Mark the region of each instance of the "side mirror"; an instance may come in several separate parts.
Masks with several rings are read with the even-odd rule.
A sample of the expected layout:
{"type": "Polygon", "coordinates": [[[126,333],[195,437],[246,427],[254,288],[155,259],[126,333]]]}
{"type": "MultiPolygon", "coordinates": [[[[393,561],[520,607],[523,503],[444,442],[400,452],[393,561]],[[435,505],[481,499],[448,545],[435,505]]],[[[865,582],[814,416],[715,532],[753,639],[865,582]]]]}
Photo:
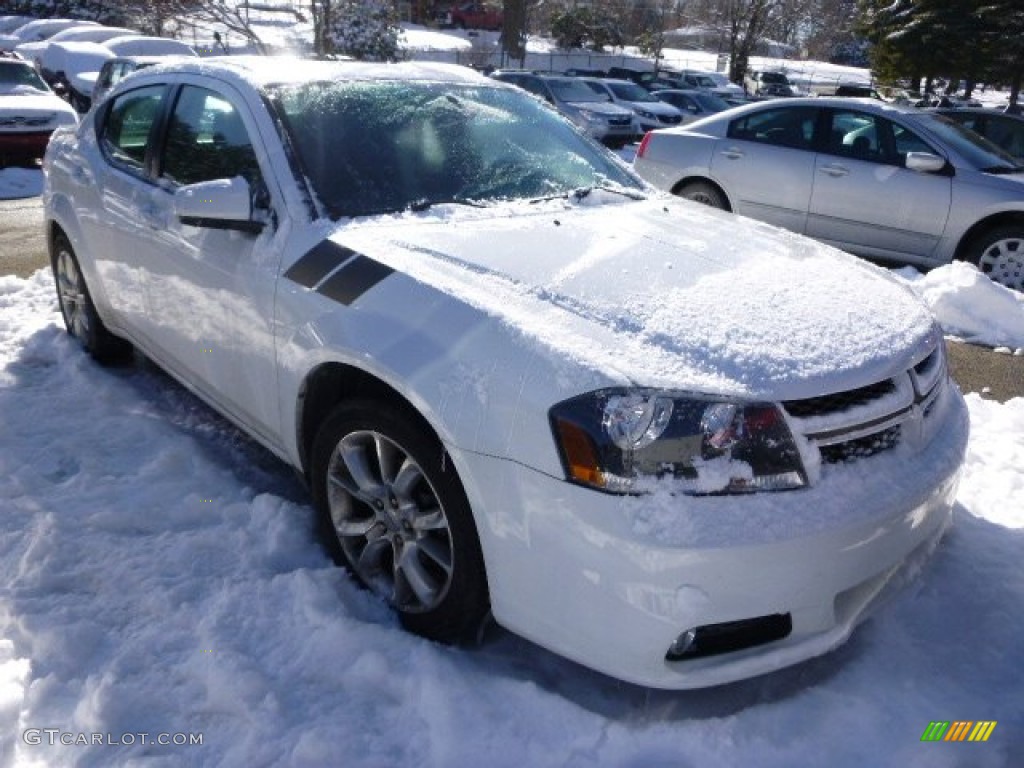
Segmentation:
{"type": "Polygon", "coordinates": [[[908,152],[906,156],[905,167],[909,170],[922,173],[936,173],[942,171],[946,166],[946,159],[933,154],[924,152],[908,152]]]}
{"type": "Polygon", "coordinates": [[[257,233],[263,229],[264,223],[252,219],[252,198],[249,183],[240,176],[230,179],[220,179],[183,186],[176,190],[174,196],[174,213],[185,224],[192,226],[257,233]]]}

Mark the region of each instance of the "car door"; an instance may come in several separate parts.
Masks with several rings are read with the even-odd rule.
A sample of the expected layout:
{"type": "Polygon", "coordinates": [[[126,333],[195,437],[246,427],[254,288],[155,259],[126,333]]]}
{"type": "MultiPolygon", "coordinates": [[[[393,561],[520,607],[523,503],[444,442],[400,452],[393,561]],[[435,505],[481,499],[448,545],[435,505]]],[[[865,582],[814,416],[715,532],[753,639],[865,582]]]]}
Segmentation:
{"type": "Polygon", "coordinates": [[[816,163],[807,234],[859,255],[899,259],[906,253],[926,257],[932,254],[945,227],[951,200],[951,176],[938,173],[924,173],[908,170],[904,165],[908,151],[940,154],[905,126],[874,113],[851,108],[830,110],[827,116],[828,130],[816,163]]]}
{"type": "Polygon", "coordinates": [[[143,86],[121,93],[106,106],[98,121],[97,141],[100,151],[98,162],[70,169],[70,176],[76,187],[73,195],[80,224],[101,279],[99,284],[105,292],[114,324],[129,331],[137,339],[147,323],[142,276],[138,256],[153,248],[155,233],[139,226],[154,186],[148,172],[152,142],[167,95],[167,84],[160,83],[143,86]]]}
{"type": "Polygon", "coordinates": [[[253,116],[237,93],[229,88],[186,81],[177,88],[170,105],[164,137],[154,168],[157,184],[151,188],[146,224],[158,233],[158,247],[148,250],[145,277],[149,334],[161,347],[161,359],[169,361],[174,373],[239,421],[269,441],[278,433],[275,354],[273,335],[274,293],[283,236],[274,225],[274,202],[281,194],[266,181],[273,178],[262,168],[257,155],[265,156],[253,116]],[[265,221],[262,231],[254,232],[201,221],[195,226],[183,222],[174,215],[174,193],[185,185],[240,176],[249,183],[258,217],[265,221]]]}
{"type": "Polygon", "coordinates": [[[780,105],[741,116],[730,123],[727,138],[718,142],[711,163],[711,174],[723,187],[731,199],[734,212],[800,233],[804,231],[814,175],[815,155],[813,149],[815,125],[819,112],[817,107],[803,105],[793,106],[780,105]]]}

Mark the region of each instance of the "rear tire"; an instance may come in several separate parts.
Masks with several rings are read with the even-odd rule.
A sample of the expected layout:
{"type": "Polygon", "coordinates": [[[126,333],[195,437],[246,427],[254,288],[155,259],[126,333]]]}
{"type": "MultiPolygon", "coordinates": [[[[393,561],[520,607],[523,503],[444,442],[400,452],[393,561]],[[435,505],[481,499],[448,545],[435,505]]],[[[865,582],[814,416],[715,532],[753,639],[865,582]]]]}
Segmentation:
{"type": "Polygon", "coordinates": [[[993,281],[1019,292],[1024,292],[1024,225],[1007,225],[992,228],[978,237],[971,245],[965,254],[967,260],[973,263],[993,281]]]}
{"type": "Polygon", "coordinates": [[[483,558],[471,509],[455,469],[440,441],[416,415],[385,401],[357,400],[341,404],[328,417],[314,440],[311,469],[312,493],[327,547],[335,560],[394,609],[407,630],[436,641],[448,643],[473,640],[490,611],[483,558]]]}
{"type": "Polygon", "coordinates": [[[106,364],[123,361],[131,355],[131,344],[109,332],[97,313],[76,256],[66,236],[59,232],[53,239],[51,249],[51,265],[55,280],[58,301],[67,332],[76,338],[86,351],[99,363],[106,364]]]}
{"type": "Polygon", "coordinates": [[[682,198],[723,210],[728,210],[728,205],[724,196],[717,188],[710,184],[705,182],[691,182],[680,188],[675,194],[682,198]]]}

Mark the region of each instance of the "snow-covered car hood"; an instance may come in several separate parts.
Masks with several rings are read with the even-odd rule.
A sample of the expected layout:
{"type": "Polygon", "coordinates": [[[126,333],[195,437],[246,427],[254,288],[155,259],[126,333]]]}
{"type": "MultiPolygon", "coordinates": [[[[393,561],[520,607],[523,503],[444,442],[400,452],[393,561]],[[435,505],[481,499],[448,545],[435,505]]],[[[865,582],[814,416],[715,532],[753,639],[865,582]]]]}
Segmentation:
{"type": "Polygon", "coordinates": [[[0,87],[0,130],[26,130],[25,120],[34,121],[51,115],[53,124],[69,124],[77,121],[77,117],[73,109],[65,102],[54,94],[37,90],[28,86],[0,87]]]}
{"type": "Polygon", "coordinates": [[[649,112],[656,115],[675,115],[679,114],[679,110],[673,106],[667,103],[659,101],[649,102],[638,102],[631,101],[626,102],[635,109],[649,112]]]}
{"type": "Polygon", "coordinates": [[[570,101],[566,103],[579,110],[583,110],[608,116],[632,116],[632,113],[626,108],[611,102],[603,101],[570,101]]]}
{"type": "Polygon", "coordinates": [[[614,205],[614,211],[590,199],[606,193],[596,192],[582,202],[520,208],[515,216],[462,210],[447,217],[436,212],[349,223],[338,228],[330,239],[482,310],[569,359],[635,384],[783,399],[804,397],[871,384],[908,368],[930,352],[941,338],[929,312],[910,291],[879,269],[804,238],[755,222],[672,199],[614,205]]]}

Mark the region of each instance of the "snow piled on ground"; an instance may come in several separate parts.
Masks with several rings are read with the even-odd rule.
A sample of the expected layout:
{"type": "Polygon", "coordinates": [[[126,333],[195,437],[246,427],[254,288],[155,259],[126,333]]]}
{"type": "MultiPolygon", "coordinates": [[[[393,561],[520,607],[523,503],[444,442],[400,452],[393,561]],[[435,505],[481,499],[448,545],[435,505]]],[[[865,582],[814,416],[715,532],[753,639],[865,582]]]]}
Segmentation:
{"type": "Polygon", "coordinates": [[[954,262],[923,274],[912,268],[901,269],[897,273],[925,302],[940,321],[946,334],[973,343],[999,348],[1003,351],[1024,355],[1024,294],[1013,291],[991,281],[974,265],[964,262],[954,262]]]}
{"type": "Polygon", "coordinates": [[[312,534],[312,511],[290,472],[146,363],[106,371],[93,364],[61,330],[48,271],[29,278],[0,277],[0,763],[27,766],[122,765],[465,766],[819,766],[825,754],[831,766],[1007,766],[1024,748],[1024,669],[1013,652],[1024,635],[1024,513],[1024,398],[1003,405],[968,396],[973,432],[953,527],[920,577],[892,598],[836,653],[772,675],[707,691],[667,694],[610,681],[496,629],[478,650],[447,649],[405,634],[386,610],[326,560],[312,534]],[[931,720],[998,720],[988,743],[922,743],[919,739],[931,720]],[[143,745],[140,734],[202,733],[202,746],[143,745]],[[116,745],[60,745],[96,733],[116,745]]]}

